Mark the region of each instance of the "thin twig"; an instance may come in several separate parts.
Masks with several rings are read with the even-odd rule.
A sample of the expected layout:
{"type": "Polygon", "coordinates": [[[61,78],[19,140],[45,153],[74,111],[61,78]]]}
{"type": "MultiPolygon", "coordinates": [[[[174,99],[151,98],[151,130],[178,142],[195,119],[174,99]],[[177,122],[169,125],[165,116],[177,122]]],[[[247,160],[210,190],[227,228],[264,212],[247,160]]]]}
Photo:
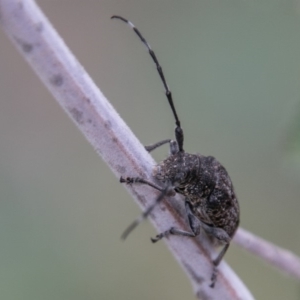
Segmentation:
{"type": "Polygon", "coordinates": [[[300,260],[298,256],[287,250],[279,247],[259,237],[258,237],[242,228],[239,228],[233,240],[234,242],[250,252],[258,256],[280,270],[293,277],[299,280],[300,278],[300,260]]]}
{"type": "MultiPolygon", "coordinates": [[[[114,109],[95,85],[91,79],[66,46],[33,0],[0,0],[0,23],[5,32],[22,55],[29,63],[62,107],[71,118],[118,178],[122,176],[137,176],[151,180],[151,172],[155,163],[150,155],[146,151],[114,109]]],[[[196,239],[171,238],[165,240],[169,248],[189,277],[198,299],[253,299],[253,296],[224,261],[220,265],[217,285],[213,290],[209,286],[212,268],[211,259],[212,247],[203,235],[196,239]]],[[[155,210],[155,216],[149,216],[153,223],[160,233],[172,226],[174,226],[187,230],[180,203],[173,199],[169,199],[155,210]]],[[[157,190],[135,185],[127,189],[142,208],[148,207],[157,197],[157,190]]],[[[249,245],[249,240],[244,231],[239,230],[235,240],[240,244],[249,245]]],[[[253,235],[252,241],[259,241],[255,248],[259,250],[260,240],[253,235]]],[[[288,263],[283,263],[286,271],[291,268],[288,263]]],[[[299,272],[290,273],[299,278],[299,272]]],[[[265,257],[261,252],[256,251],[257,255],[265,257]]]]}

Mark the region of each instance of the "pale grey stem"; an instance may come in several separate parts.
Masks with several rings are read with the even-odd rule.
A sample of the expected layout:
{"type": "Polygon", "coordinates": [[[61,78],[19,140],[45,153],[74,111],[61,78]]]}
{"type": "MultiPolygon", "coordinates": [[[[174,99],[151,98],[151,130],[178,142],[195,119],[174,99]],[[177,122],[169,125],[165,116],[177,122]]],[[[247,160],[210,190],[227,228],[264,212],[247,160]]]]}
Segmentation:
{"type": "MultiPolygon", "coordinates": [[[[122,176],[138,176],[151,181],[151,172],[155,162],[140,143],[78,62],[33,0],[0,0],[0,24],[13,43],[34,70],[62,107],[71,118],[118,178],[122,176]]],[[[252,295],[241,281],[228,266],[225,262],[220,263],[218,281],[214,290],[209,287],[212,266],[210,253],[214,253],[211,245],[204,237],[197,239],[186,238],[183,244],[182,238],[171,238],[165,240],[169,248],[189,277],[194,288],[196,294],[199,299],[253,299],[252,295]]],[[[158,232],[163,232],[171,226],[187,230],[187,224],[183,217],[182,207],[171,199],[164,205],[166,209],[156,209],[154,218],[149,216],[158,232]]],[[[158,194],[156,190],[143,186],[136,185],[128,188],[129,191],[140,206],[144,209],[154,202],[158,194]]],[[[240,230],[239,235],[244,233],[240,230]]]]}

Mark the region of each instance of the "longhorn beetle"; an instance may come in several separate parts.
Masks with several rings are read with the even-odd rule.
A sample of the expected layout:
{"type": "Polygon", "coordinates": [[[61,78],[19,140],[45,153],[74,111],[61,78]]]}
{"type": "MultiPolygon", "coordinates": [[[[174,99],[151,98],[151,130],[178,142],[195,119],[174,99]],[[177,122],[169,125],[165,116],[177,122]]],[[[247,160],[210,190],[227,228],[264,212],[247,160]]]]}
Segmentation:
{"type": "Polygon", "coordinates": [[[212,156],[205,156],[198,154],[189,154],[185,152],[183,148],[184,134],[173,101],[172,94],[166,82],[164,74],[155,54],[145,39],[137,28],[128,20],[120,16],[114,15],[111,19],[119,19],[128,24],[134,31],[146,47],[155,64],[164,87],[166,96],[174,116],[176,125],[175,130],[175,141],[169,139],[161,141],[145,148],[149,152],[169,142],[170,150],[170,156],[155,166],[153,173],[154,178],[165,184],[163,188],[140,177],[134,177],[120,178],[120,182],[128,184],[146,184],[160,191],[161,192],[155,203],[150,206],[147,210],[126,229],[122,236],[124,240],[132,230],[144,219],[148,216],[159,202],[166,196],[170,196],[179,193],[185,197],[185,207],[191,231],[184,231],[173,227],[151,239],[153,243],[158,241],[164,237],[171,235],[178,235],[190,237],[195,237],[199,235],[201,228],[210,236],[220,244],[224,246],[218,255],[213,261],[213,269],[210,286],[214,287],[217,276],[217,267],[228,249],[230,242],[236,231],[239,224],[239,216],[240,212],[237,198],[235,194],[232,182],[225,168],[212,156]]]}

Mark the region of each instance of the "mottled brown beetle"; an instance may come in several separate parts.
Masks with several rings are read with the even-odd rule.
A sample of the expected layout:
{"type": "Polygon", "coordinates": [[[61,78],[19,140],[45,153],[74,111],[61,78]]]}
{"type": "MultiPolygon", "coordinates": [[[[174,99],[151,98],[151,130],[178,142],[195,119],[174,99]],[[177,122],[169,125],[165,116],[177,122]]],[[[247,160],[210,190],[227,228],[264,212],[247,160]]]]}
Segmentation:
{"type": "Polygon", "coordinates": [[[151,239],[153,243],[165,237],[171,235],[181,235],[190,237],[194,237],[200,234],[201,227],[207,234],[219,242],[223,247],[216,259],[212,260],[214,266],[210,286],[214,287],[216,281],[217,267],[228,249],[230,242],[236,231],[239,224],[239,206],[231,180],[225,168],[212,156],[205,156],[198,154],[189,154],[184,152],[183,145],[184,135],[174,105],[171,92],[167,84],[161,67],[154,52],[136,27],[128,20],[120,16],[112,16],[114,18],[122,20],[130,26],[148,49],[149,53],[156,65],[159,74],[164,86],[166,95],[174,116],[176,125],[175,132],[176,141],[167,139],[152,145],[144,147],[149,152],[166,143],[170,143],[170,156],[158,164],[154,169],[153,174],[156,179],[164,183],[164,189],[142,178],[136,177],[120,178],[120,182],[130,184],[140,183],[141,184],[146,184],[162,192],[156,201],[136,220],[126,229],[122,236],[125,239],[132,230],[144,219],[151,213],[154,208],[164,197],[178,193],[185,196],[185,206],[191,232],[180,230],[173,227],[151,239]]]}

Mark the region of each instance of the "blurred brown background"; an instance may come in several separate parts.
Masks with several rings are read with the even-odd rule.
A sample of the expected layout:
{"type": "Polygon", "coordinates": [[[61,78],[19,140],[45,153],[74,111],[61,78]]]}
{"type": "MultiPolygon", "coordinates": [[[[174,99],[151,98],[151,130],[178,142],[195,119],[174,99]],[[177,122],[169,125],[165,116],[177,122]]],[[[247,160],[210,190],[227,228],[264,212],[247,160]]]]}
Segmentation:
{"type": "MultiPolygon", "coordinates": [[[[241,207],[241,226],[267,239],[300,255],[300,151],[300,3],[295,0],[238,0],[136,1],[103,1],[39,0],[39,4],[84,67],[143,143],[147,144],[173,136],[174,122],[153,64],[143,46],[130,29],[118,20],[110,21],[110,15],[119,14],[130,19],[142,32],[156,52],[166,74],[185,132],[185,149],[189,152],[216,156],[227,168],[235,185],[241,207]]],[[[149,237],[156,234],[147,221],[123,243],[119,235],[140,212],[124,189],[20,56],[1,30],[0,32],[0,282],[1,299],[11,300],[139,299],[195,299],[188,280],[162,242],[152,246],[149,237]]],[[[257,258],[233,245],[226,256],[227,261],[240,276],[257,299],[300,299],[300,283],[281,274],[257,258]]],[[[156,159],[163,159],[169,151],[166,147],[155,153],[156,159]]]]}

